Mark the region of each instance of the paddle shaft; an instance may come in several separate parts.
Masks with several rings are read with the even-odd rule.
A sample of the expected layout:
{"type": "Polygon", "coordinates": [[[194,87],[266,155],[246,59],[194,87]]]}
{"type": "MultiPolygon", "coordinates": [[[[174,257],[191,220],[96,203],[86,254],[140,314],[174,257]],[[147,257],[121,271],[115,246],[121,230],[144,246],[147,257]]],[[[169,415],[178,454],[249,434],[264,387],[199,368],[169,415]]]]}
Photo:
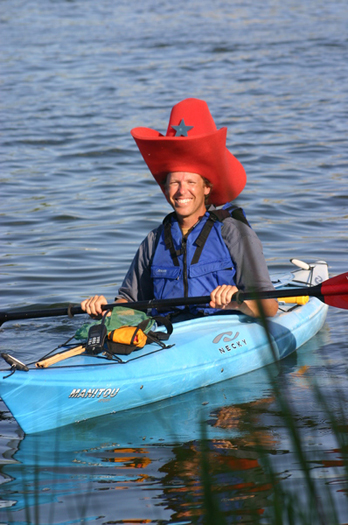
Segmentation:
{"type": "MultiPolygon", "coordinates": [[[[30,319],[50,317],[66,316],[73,317],[72,316],[87,313],[78,305],[69,305],[68,307],[52,308],[38,310],[34,310],[6,312],[0,312],[0,326],[5,322],[10,321],[30,319]]],[[[193,297],[173,299],[163,300],[153,300],[122,303],[113,303],[102,306],[102,310],[108,310],[118,306],[127,307],[139,310],[146,310],[152,308],[166,308],[189,305],[202,304],[207,304],[210,300],[210,296],[205,297],[193,297]]]]}
{"type": "MultiPolygon", "coordinates": [[[[194,297],[152,300],[123,303],[113,303],[101,306],[103,310],[111,309],[116,306],[127,307],[138,310],[145,310],[153,308],[172,308],[180,306],[184,306],[206,304],[210,303],[210,296],[201,296],[199,297],[194,297]]],[[[8,321],[63,316],[69,315],[70,317],[85,313],[79,305],[71,305],[67,307],[53,308],[49,309],[7,312],[0,312],[0,325],[8,321]]],[[[315,296],[321,298],[320,289],[321,285],[305,288],[292,288],[284,290],[274,290],[257,293],[257,297],[254,293],[237,292],[233,299],[240,303],[244,301],[257,298],[262,299],[288,297],[304,295],[315,296]]]]}
{"type": "MultiPolygon", "coordinates": [[[[348,272],[331,278],[315,286],[302,288],[292,287],[255,293],[238,291],[231,299],[240,303],[248,300],[278,299],[297,296],[311,296],[316,297],[327,304],[339,308],[348,309],[348,272]]],[[[123,303],[113,303],[102,306],[102,310],[109,310],[117,306],[127,307],[138,310],[145,310],[153,308],[162,309],[171,309],[180,306],[184,306],[206,304],[210,303],[210,296],[202,296],[200,297],[193,297],[166,299],[155,299],[146,301],[142,301],[123,303]]],[[[7,312],[0,312],[0,326],[7,321],[62,316],[72,316],[85,313],[79,305],[69,305],[68,307],[52,308],[41,310],[34,310],[7,312]]]]}
{"type": "Polygon", "coordinates": [[[6,312],[0,312],[0,326],[5,322],[10,321],[30,319],[50,317],[66,316],[68,315],[71,317],[78,314],[85,313],[80,306],[75,305],[75,306],[34,310],[6,312]]]}

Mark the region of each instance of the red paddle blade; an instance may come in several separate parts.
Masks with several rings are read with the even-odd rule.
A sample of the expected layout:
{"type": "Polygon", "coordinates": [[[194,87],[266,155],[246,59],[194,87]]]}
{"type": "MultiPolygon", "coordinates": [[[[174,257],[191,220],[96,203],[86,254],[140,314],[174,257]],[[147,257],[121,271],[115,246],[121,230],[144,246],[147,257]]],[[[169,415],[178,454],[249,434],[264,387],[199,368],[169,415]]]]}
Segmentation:
{"type": "Polygon", "coordinates": [[[329,279],[323,282],[321,286],[321,294],[323,297],[325,303],[331,306],[344,309],[348,309],[348,271],[335,277],[329,279]]]}

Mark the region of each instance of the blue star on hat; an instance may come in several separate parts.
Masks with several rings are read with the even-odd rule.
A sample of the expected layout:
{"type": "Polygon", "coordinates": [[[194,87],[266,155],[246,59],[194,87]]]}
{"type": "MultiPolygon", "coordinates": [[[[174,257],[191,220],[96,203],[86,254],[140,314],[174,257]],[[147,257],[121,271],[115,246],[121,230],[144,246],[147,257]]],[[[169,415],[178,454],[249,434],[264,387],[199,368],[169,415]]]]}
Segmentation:
{"type": "Polygon", "coordinates": [[[185,125],[184,119],[182,119],[179,125],[172,125],[172,127],[176,132],[175,137],[179,137],[182,136],[187,137],[188,135],[188,131],[192,129],[194,127],[185,125]]]}

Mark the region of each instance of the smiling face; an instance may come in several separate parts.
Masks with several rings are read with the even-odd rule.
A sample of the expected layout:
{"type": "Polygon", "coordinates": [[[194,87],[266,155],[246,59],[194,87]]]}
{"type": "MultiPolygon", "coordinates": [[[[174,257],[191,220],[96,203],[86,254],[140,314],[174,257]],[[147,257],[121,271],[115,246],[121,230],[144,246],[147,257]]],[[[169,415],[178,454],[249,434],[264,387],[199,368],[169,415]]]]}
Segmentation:
{"type": "Polygon", "coordinates": [[[202,177],[198,174],[185,172],[173,172],[168,174],[165,186],[165,194],[168,201],[170,203],[177,215],[179,223],[185,223],[191,227],[205,214],[206,210],[205,202],[206,196],[210,194],[211,189],[206,184],[202,177]]]}

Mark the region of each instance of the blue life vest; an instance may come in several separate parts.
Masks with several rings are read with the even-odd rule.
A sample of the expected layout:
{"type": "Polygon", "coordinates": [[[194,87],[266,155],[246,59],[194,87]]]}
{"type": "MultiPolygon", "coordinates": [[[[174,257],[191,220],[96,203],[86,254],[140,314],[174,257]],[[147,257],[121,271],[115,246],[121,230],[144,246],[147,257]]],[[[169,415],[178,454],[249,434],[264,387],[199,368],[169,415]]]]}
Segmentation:
{"type": "MultiPolygon", "coordinates": [[[[153,282],[155,299],[165,299],[181,297],[202,296],[210,295],[211,291],[219,285],[226,284],[235,285],[234,276],[236,272],[231,256],[221,234],[222,221],[227,217],[231,217],[231,211],[236,209],[232,207],[230,211],[224,210],[207,211],[202,218],[187,235],[183,236],[175,213],[170,214],[163,220],[163,227],[152,262],[151,275],[153,282]]],[[[191,313],[214,313],[214,310],[208,307],[198,308],[194,306],[189,308],[191,313]]],[[[243,219],[238,218],[247,222],[243,215],[243,219]]],[[[236,210],[243,214],[242,210],[236,210]]]]}

